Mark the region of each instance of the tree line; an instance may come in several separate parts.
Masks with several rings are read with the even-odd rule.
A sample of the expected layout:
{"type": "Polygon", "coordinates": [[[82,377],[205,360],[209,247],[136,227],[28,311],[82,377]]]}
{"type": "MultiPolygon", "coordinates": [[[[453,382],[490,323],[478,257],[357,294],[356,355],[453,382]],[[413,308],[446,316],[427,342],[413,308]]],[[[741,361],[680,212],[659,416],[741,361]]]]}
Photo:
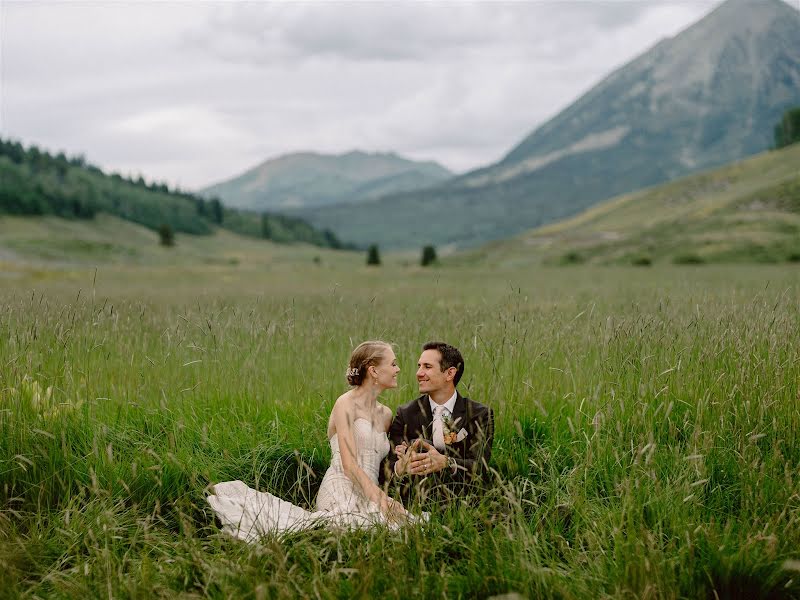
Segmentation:
{"type": "Polygon", "coordinates": [[[280,243],[303,242],[325,247],[346,248],[330,230],[319,231],[300,218],[266,213],[258,213],[227,208],[217,197],[207,198],[158,182],[148,182],[142,177],[125,177],[117,173],[107,174],[80,155],[67,157],[63,152],[52,154],[33,145],[26,147],[16,141],[0,138],[0,214],[29,216],[38,215],[52,215],[64,218],[91,219],[100,211],[137,223],[155,231],[167,228],[175,232],[199,235],[210,234],[216,225],[240,234],[268,239],[280,243]]]}

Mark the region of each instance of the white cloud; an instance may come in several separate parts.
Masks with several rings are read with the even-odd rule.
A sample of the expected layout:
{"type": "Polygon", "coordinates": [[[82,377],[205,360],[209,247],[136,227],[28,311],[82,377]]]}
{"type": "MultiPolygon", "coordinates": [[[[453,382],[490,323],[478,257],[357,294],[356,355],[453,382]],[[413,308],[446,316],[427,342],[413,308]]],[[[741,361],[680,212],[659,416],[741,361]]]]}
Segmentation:
{"type": "Polygon", "coordinates": [[[269,157],[293,151],[395,151],[415,158],[436,160],[458,171],[494,162],[542,122],[558,112],[610,72],[665,37],[674,34],[709,11],[717,0],[612,1],[570,0],[498,3],[201,3],[105,2],[75,3],[12,2],[0,2],[0,129],[4,135],[74,154],[85,153],[89,160],[109,169],[138,173],[193,188],[232,176],[269,157]]]}

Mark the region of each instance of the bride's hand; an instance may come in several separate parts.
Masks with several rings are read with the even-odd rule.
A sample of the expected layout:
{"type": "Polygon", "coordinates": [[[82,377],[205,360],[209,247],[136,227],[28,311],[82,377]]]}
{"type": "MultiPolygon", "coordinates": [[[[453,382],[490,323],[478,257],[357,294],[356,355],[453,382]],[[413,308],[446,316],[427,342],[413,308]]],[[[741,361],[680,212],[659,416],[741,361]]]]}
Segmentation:
{"type": "Polygon", "coordinates": [[[423,440],[418,438],[412,441],[410,445],[406,442],[402,442],[395,447],[395,453],[398,459],[395,466],[395,474],[401,476],[409,472],[409,464],[416,452],[418,452],[423,440]]]}
{"type": "Polygon", "coordinates": [[[402,442],[395,447],[394,452],[397,458],[395,466],[395,474],[402,476],[405,472],[410,454],[408,452],[409,447],[406,442],[402,442]]]}
{"type": "Polygon", "coordinates": [[[381,498],[380,507],[381,512],[389,521],[399,521],[403,519],[407,516],[407,512],[401,503],[396,501],[387,495],[386,495],[381,498]]]}

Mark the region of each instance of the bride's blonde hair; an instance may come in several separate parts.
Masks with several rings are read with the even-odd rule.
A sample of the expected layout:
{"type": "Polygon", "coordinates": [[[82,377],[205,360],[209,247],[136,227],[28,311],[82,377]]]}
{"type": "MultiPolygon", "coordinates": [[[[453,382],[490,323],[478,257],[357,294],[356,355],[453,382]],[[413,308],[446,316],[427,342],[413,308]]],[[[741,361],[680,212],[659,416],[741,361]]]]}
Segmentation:
{"type": "Polygon", "coordinates": [[[366,377],[369,366],[376,366],[380,364],[384,358],[387,349],[391,348],[390,344],[386,342],[378,340],[364,341],[356,347],[351,354],[347,374],[346,374],[349,385],[357,387],[361,385],[366,377]]]}

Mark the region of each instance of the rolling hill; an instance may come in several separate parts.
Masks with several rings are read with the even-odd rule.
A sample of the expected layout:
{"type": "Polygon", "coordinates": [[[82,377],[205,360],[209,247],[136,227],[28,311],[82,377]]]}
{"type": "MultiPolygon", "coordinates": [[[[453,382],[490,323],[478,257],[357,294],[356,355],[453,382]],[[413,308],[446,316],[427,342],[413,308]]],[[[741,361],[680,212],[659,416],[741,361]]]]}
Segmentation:
{"type": "Polygon", "coordinates": [[[493,242],[454,258],[454,262],[512,265],[533,264],[572,264],[576,263],[649,265],[655,263],[700,264],[714,262],[800,262],[800,143],[784,149],[760,154],[745,160],[603,202],[569,219],[530,231],[511,239],[493,242]]]}
{"type": "MultiPolygon", "coordinates": [[[[188,269],[183,276],[190,277],[191,273],[202,271],[209,275],[219,271],[234,269],[254,270],[262,274],[278,269],[289,271],[299,266],[326,268],[336,264],[363,265],[363,254],[318,247],[308,244],[284,244],[238,234],[221,227],[206,235],[176,234],[174,247],[160,246],[158,233],[137,223],[105,213],[99,213],[92,219],[66,219],[51,215],[37,216],[0,216],[0,277],[13,280],[16,274],[41,272],[43,277],[48,273],[72,271],[77,268],[111,267],[115,269],[140,268],[150,269],[163,268],[188,269]]],[[[164,285],[178,285],[177,280],[164,285]]]]}
{"type": "Polygon", "coordinates": [[[307,209],[373,199],[383,195],[427,187],[453,177],[451,172],[434,162],[417,162],[405,159],[393,153],[367,153],[354,151],[339,155],[327,155],[315,153],[295,153],[269,160],[227,181],[207,187],[200,192],[205,196],[219,196],[228,207],[261,211],[307,209]]]}
{"type": "Polygon", "coordinates": [[[504,237],[573,215],[603,200],[737,160],[771,147],[773,128],[787,108],[800,104],[800,13],[781,0],[729,0],[674,38],[664,40],[609,76],[566,109],[526,137],[498,163],[460,176],[430,189],[385,196],[364,206],[341,205],[298,212],[317,226],[330,228],[341,237],[361,244],[379,241],[384,247],[415,247],[428,243],[469,246],[504,237]]]}

